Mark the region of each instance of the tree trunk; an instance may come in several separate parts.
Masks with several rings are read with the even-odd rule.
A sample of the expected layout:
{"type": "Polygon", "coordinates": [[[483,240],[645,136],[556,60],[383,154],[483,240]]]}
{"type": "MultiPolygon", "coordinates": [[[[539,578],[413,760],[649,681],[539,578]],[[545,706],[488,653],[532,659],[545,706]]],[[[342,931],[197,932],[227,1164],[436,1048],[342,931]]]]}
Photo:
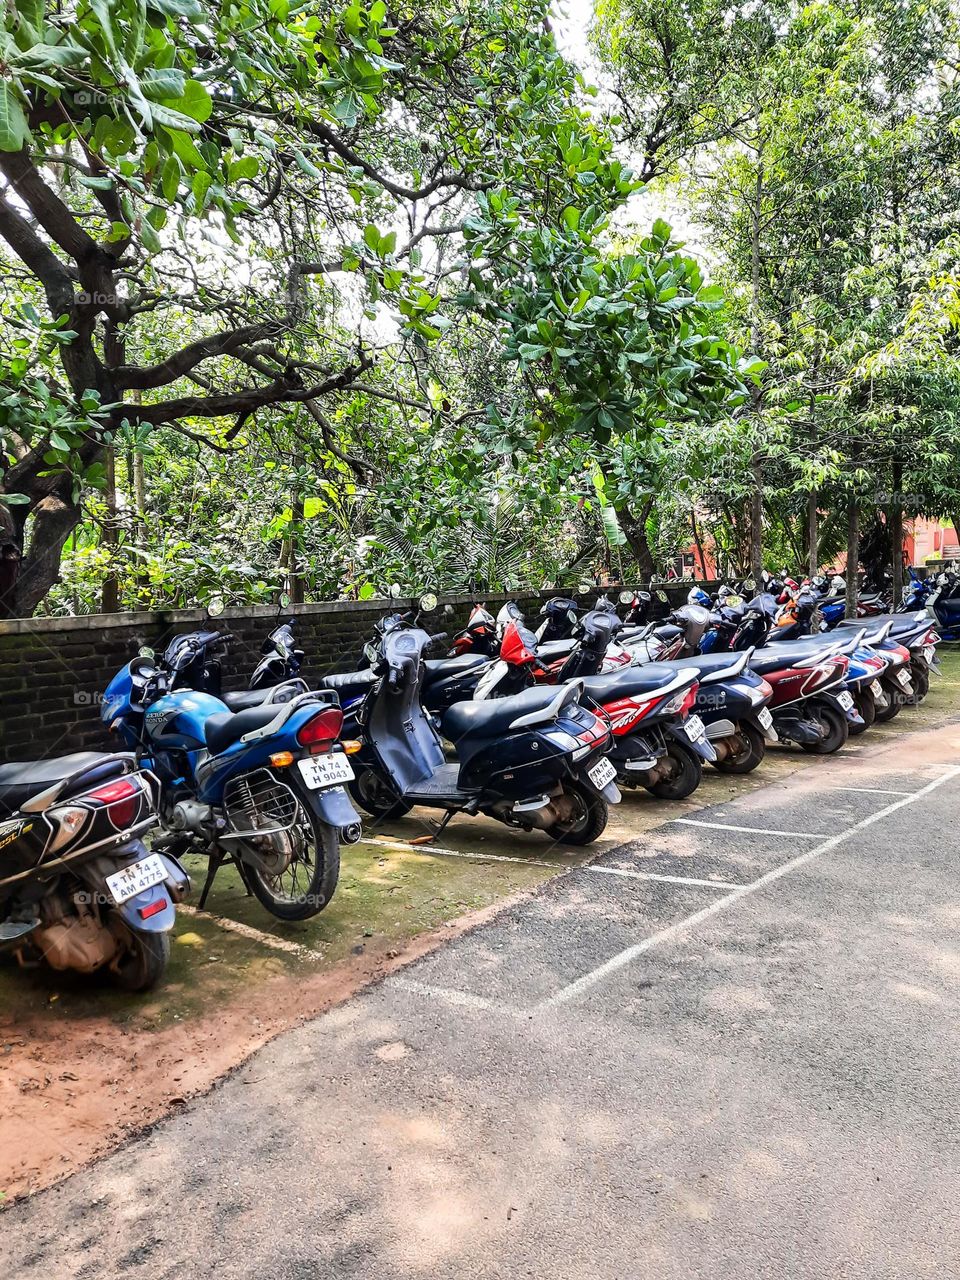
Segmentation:
{"type": "Polygon", "coordinates": [[[22,564],[13,597],[13,616],[26,618],[31,616],[54,584],[58,581],[63,547],[68,537],[80,521],[80,508],[71,502],[66,502],[53,493],[43,498],[34,509],[30,546],[22,564]]]}
{"type": "Polygon", "coordinates": [[[807,512],[807,539],[808,561],[808,575],[812,578],[817,575],[819,567],[819,536],[818,513],[818,493],[816,489],[811,489],[808,495],[807,512]]]}
{"type": "Polygon", "coordinates": [[[847,618],[856,618],[857,614],[859,556],[859,509],[856,497],[851,494],[848,500],[847,517],[847,552],[845,614],[847,618]]]}
{"type": "Polygon", "coordinates": [[[103,583],[101,595],[101,612],[105,614],[117,613],[119,606],[119,586],[114,565],[118,544],[116,473],[116,458],[115,449],[111,446],[106,449],[104,454],[106,515],[101,534],[101,544],[107,549],[111,564],[103,583]]]}
{"type": "Polygon", "coordinates": [[[656,569],[654,558],[646,534],[646,521],[653,506],[653,498],[651,497],[643,502],[639,512],[635,514],[628,505],[623,505],[618,512],[618,517],[629,547],[638,564],[641,580],[648,581],[655,577],[656,569]]]}
{"type": "Polygon", "coordinates": [[[700,535],[699,528],[696,516],[696,510],[693,506],[691,509],[691,525],[694,543],[696,547],[700,563],[700,570],[704,579],[708,578],[704,550],[700,535]]]}
{"type": "Polygon", "coordinates": [[[19,536],[16,524],[11,515],[9,507],[0,501],[0,618],[9,618],[15,616],[15,605],[16,587],[21,563],[21,549],[19,536]]]}
{"type": "Polygon", "coordinates": [[[892,594],[893,608],[897,607],[902,597],[903,577],[903,522],[902,489],[902,463],[895,461],[892,468],[892,485],[891,504],[888,514],[889,533],[891,546],[892,576],[892,594]]]}
{"type": "MultiPolygon", "coordinates": [[[[298,540],[303,529],[304,515],[304,497],[299,481],[291,501],[291,520],[287,566],[288,574],[288,588],[291,604],[299,604],[303,602],[304,593],[302,576],[299,569],[298,540]]],[[[299,475],[304,460],[298,456],[294,460],[295,469],[299,475]]]]}
{"type": "Polygon", "coordinates": [[[762,548],[763,506],[763,493],[759,477],[759,466],[755,461],[754,468],[755,483],[750,502],[749,540],[749,570],[759,589],[763,571],[762,548]]]}

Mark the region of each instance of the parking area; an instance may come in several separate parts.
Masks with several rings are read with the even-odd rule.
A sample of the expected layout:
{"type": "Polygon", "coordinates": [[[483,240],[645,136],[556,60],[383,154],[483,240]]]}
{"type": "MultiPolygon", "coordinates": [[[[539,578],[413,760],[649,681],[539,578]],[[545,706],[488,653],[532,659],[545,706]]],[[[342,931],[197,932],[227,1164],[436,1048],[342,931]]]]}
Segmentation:
{"type": "MultiPolygon", "coordinates": [[[[951,736],[960,665],[948,654],[946,675],[925,703],[825,760],[793,752],[772,752],[759,772],[741,780],[709,772],[700,791],[683,806],[664,806],[642,793],[625,797],[599,847],[580,852],[550,845],[541,835],[515,836],[487,822],[456,821],[445,830],[439,849],[413,843],[430,830],[429,815],[416,814],[380,828],[345,854],[341,885],[333,904],[313,921],[293,926],[274,923],[228,873],[220,878],[205,914],[192,907],[180,915],[168,983],[150,999],[136,1000],[40,972],[0,971],[4,1012],[0,1017],[0,1148],[5,1152],[2,1188],[9,1197],[50,1183],[171,1110],[193,1114],[190,1101],[274,1036],[342,1002],[375,979],[391,975],[374,998],[454,1020],[468,1012],[527,1027],[609,1008],[618,1018],[657,1010],[657,1000],[638,973],[661,963],[658,954],[747,918],[781,879],[808,875],[842,843],[858,841],[871,848],[908,815],[942,803],[948,768],[960,753],[951,736]]],[[[798,917],[782,943],[801,957],[812,926],[798,917]]],[[[751,945],[737,937],[725,948],[742,960],[751,945]]],[[[725,998],[749,1007],[751,996],[743,992],[725,998]]]]}

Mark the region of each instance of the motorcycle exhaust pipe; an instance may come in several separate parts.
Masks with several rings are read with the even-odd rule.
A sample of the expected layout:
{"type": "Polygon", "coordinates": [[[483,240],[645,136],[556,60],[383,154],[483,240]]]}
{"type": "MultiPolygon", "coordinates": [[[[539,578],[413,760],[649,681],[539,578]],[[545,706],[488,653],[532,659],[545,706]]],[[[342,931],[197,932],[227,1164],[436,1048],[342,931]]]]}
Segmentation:
{"type": "Polygon", "coordinates": [[[354,823],[340,828],[340,842],[345,845],[352,845],[358,843],[362,838],[362,825],[359,823],[354,823]]]}

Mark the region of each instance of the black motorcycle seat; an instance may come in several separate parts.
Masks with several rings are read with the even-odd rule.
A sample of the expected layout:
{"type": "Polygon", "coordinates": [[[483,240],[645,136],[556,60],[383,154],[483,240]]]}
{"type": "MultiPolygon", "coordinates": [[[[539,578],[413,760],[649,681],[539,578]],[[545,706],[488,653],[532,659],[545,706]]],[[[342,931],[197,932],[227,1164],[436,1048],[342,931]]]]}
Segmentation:
{"type": "Polygon", "coordinates": [[[704,655],[696,655],[692,657],[667,660],[657,665],[671,668],[675,671],[680,669],[693,667],[701,674],[701,681],[709,681],[717,672],[724,671],[736,666],[747,657],[744,651],[723,651],[704,655]]]}
{"type": "Polygon", "coordinates": [[[234,713],[230,712],[212,715],[204,723],[205,738],[208,750],[215,756],[237,741],[247,733],[267,725],[279,714],[280,708],[276,705],[263,705],[234,713]]]}
{"type": "Polygon", "coordinates": [[[656,626],[653,630],[652,634],[658,638],[666,640],[674,639],[683,633],[681,628],[673,624],[664,623],[656,626]]]}
{"type": "Polygon", "coordinates": [[[537,686],[508,697],[498,699],[465,701],[456,703],[448,709],[443,717],[442,726],[444,736],[454,743],[469,735],[480,737],[491,737],[506,731],[514,720],[521,716],[544,709],[558,697],[558,686],[537,686]]]}
{"type": "Polygon", "coordinates": [[[798,662],[805,661],[830,649],[831,639],[818,636],[802,638],[794,642],[784,642],[778,645],[756,650],[749,662],[750,669],[759,675],[786,668],[798,662]]]}
{"type": "Polygon", "coordinates": [[[570,638],[561,640],[549,641],[538,644],[537,651],[538,655],[543,662],[566,657],[572,652],[577,643],[576,639],[570,638]]]}
{"type": "Polygon", "coordinates": [[[428,685],[445,678],[465,674],[486,665],[491,660],[483,655],[473,654],[466,654],[442,659],[428,660],[424,662],[425,674],[424,683],[428,685]]]}
{"type": "Polygon", "coordinates": [[[665,686],[677,678],[678,672],[688,665],[684,660],[678,660],[677,665],[666,663],[652,663],[639,666],[624,667],[617,671],[587,678],[583,680],[585,694],[598,703],[605,704],[640,693],[646,693],[665,686]]]}
{"type": "Polygon", "coordinates": [[[350,690],[370,686],[376,682],[377,677],[371,669],[327,675],[319,682],[319,688],[338,691],[346,689],[350,690]]]}
{"type": "Polygon", "coordinates": [[[35,761],[13,762],[0,766],[0,813],[7,815],[14,813],[26,802],[47,788],[65,780],[75,774],[88,771],[101,764],[115,766],[102,770],[104,778],[121,771],[124,766],[123,759],[109,753],[97,752],[81,752],[64,756],[35,761]]]}
{"type": "Polygon", "coordinates": [[[220,694],[221,699],[233,713],[261,706],[268,702],[279,705],[308,690],[305,682],[299,679],[293,679],[271,687],[230,692],[220,694]]]}

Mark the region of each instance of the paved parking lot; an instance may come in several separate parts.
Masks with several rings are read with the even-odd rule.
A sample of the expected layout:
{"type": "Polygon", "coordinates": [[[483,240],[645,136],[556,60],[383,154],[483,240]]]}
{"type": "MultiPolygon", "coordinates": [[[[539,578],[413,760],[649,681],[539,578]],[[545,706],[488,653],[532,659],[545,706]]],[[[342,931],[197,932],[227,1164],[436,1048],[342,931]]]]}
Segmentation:
{"type": "Polygon", "coordinates": [[[960,933],[957,881],[960,727],[903,737],[892,749],[828,762],[672,820],[545,885],[537,894],[324,1016],[274,1041],[211,1095],[60,1187],[10,1210],[3,1222],[9,1273],[22,1277],[131,1275],[691,1277],[853,1277],[874,1280],[954,1274],[960,1264],[960,1230],[954,1205],[960,1162],[956,1135],[960,933]]]}

